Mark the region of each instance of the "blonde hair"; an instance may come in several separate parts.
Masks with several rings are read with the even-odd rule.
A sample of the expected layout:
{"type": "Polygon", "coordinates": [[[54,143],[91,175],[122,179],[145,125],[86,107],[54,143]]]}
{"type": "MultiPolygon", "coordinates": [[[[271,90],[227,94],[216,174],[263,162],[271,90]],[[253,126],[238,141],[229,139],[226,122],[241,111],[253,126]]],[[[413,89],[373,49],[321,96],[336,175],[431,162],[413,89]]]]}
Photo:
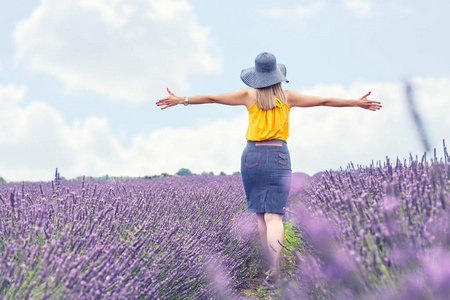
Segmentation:
{"type": "Polygon", "coordinates": [[[275,96],[280,100],[283,105],[285,104],[285,95],[283,89],[282,84],[281,82],[267,87],[261,88],[256,88],[256,103],[259,108],[265,110],[269,110],[275,107],[276,103],[275,96]]]}

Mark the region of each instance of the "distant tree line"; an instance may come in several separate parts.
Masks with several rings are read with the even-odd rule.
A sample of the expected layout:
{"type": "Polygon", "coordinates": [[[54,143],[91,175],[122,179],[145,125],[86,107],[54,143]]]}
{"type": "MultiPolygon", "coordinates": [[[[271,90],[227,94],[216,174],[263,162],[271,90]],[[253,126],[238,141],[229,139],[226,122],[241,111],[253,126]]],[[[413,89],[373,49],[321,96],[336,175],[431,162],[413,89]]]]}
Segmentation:
{"type": "MultiPolygon", "coordinates": [[[[215,175],[213,171],[208,172],[204,171],[200,174],[196,174],[190,171],[189,169],[185,168],[181,168],[176,174],[176,175],[181,176],[199,175],[213,176],[215,175]]],[[[228,175],[224,172],[222,171],[217,175],[220,176],[224,176],[228,175]]],[[[233,175],[238,175],[241,173],[239,172],[234,172],[233,175]]]]}
{"type": "MultiPolygon", "coordinates": [[[[107,174],[99,177],[87,176],[79,176],[71,180],[74,181],[81,181],[102,180],[116,180],[131,179],[134,177],[124,176],[110,176],[107,174]]],[[[207,176],[215,176],[214,172],[211,171],[209,172],[204,171],[200,174],[193,173],[190,169],[185,168],[181,168],[175,175],[180,176],[200,176],[198,175],[207,176]]],[[[162,173],[159,175],[155,175],[140,177],[145,179],[168,178],[174,176],[167,173],[162,173]]],[[[0,177],[0,184],[7,183],[7,181],[2,177],[0,177]]],[[[228,175],[222,171],[217,176],[224,176],[228,175]]],[[[59,181],[66,181],[67,179],[63,177],[60,177],[59,181]]],[[[235,172],[231,175],[240,175],[240,172],[235,172]]]]}
{"type": "MultiPolygon", "coordinates": [[[[193,173],[190,169],[186,168],[181,168],[180,170],[173,175],[178,176],[200,176],[198,175],[205,176],[214,176],[216,175],[214,172],[210,171],[211,172],[203,171],[203,172],[199,174],[193,173]]],[[[146,176],[143,178],[147,179],[160,178],[165,178],[173,176],[166,173],[162,173],[161,175],[146,176]]],[[[228,175],[224,172],[222,171],[217,175],[219,176],[224,176],[228,175]]],[[[235,172],[231,174],[234,175],[240,175],[240,172],[235,172]]]]}

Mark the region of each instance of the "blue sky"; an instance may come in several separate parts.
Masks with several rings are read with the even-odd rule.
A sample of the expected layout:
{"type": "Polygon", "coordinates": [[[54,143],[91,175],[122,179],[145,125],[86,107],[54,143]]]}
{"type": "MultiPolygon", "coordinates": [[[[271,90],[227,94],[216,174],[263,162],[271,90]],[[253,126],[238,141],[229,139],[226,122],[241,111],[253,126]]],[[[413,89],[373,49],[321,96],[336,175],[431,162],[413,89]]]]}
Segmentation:
{"type": "Polygon", "coordinates": [[[66,179],[84,175],[142,176],[176,172],[181,168],[188,168],[195,172],[207,171],[232,173],[239,170],[240,155],[245,143],[247,119],[245,108],[215,105],[183,106],[161,111],[154,104],[165,95],[165,88],[169,87],[178,95],[221,93],[245,87],[239,77],[240,71],[253,65],[257,54],[264,51],[275,53],[279,62],[287,66],[288,83],[285,88],[316,95],[356,98],[371,90],[373,99],[383,102],[383,109],[375,113],[356,108],[323,108],[293,109],[291,115],[291,134],[289,140],[293,170],[310,174],[346,166],[350,162],[364,165],[390,157],[408,158],[409,154],[422,155],[424,149],[406,103],[404,85],[406,80],[412,82],[415,100],[431,144],[442,157],[442,139],[450,143],[450,95],[450,44],[448,38],[450,3],[446,1],[367,0],[267,1],[199,1],[151,0],[129,1],[86,0],[0,1],[0,176],[8,180],[51,180],[56,167],[66,179]]]}

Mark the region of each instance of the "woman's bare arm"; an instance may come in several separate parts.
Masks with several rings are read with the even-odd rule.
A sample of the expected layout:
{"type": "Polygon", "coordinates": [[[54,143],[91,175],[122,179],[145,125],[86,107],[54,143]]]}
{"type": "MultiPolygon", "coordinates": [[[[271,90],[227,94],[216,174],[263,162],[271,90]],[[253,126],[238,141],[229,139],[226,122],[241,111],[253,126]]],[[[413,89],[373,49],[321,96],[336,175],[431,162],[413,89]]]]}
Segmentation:
{"type": "Polygon", "coordinates": [[[328,97],[322,97],[306,95],[293,91],[286,91],[285,94],[287,98],[287,104],[291,107],[309,107],[320,106],[343,107],[359,107],[373,111],[379,110],[382,107],[380,102],[367,99],[371,92],[369,92],[365,95],[358,99],[344,99],[328,97]]]}
{"type": "MultiPolygon", "coordinates": [[[[188,104],[198,104],[215,103],[229,105],[244,105],[248,108],[254,101],[252,101],[252,89],[242,89],[229,93],[218,94],[210,95],[204,95],[188,96],[188,104]]],[[[186,97],[178,97],[167,88],[168,96],[156,102],[156,106],[164,106],[160,109],[165,109],[175,105],[184,103],[186,97]]]]}

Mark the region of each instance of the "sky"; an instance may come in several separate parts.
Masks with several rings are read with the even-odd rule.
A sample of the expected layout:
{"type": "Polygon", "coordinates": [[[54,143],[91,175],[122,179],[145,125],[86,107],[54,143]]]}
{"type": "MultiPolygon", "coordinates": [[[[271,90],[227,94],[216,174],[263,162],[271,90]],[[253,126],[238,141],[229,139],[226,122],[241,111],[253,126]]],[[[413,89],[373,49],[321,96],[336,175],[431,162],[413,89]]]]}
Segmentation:
{"type": "MultiPolygon", "coordinates": [[[[175,174],[180,168],[189,168],[193,173],[209,172],[230,174],[240,170],[240,156],[246,143],[245,134],[249,118],[244,106],[227,106],[215,104],[178,106],[162,111],[154,103],[166,95],[167,86],[178,96],[229,92],[246,87],[239,77],[242,69],[254,66],[254,59],[261,52],[274,53],[278,63],[286,64],[288,81],[283,88],[317,96],[356,99],[371,90],[370,99],[382,102],[383,108],[376,112],[355,108],[316,107],[312,108],[292,108],[290,116],[290,135],[288,139],[293,171],[311,175],[326,170],[344,168],[350,163],[365,166],[374,162],[422,156],[425,150],[419,136],[426,134],[432,149],[436,148],[438,158],[443,156],[443,139],[450,145],[450,41],[448,37],[450,1],[385,0],[245,1],[155,0],[24,0],[18,1],[0,0],[0,176],[9,181],[48,181],[54,179],[55,168],[67,179],[83,176],[146,176],[164,173],[175,174]],[[415,106],[424,125],[421,130],[412,119],[404,85],[411,83],[415,106]]],[[[434,155],[431,149],[426,156],[434,155]]]]}

